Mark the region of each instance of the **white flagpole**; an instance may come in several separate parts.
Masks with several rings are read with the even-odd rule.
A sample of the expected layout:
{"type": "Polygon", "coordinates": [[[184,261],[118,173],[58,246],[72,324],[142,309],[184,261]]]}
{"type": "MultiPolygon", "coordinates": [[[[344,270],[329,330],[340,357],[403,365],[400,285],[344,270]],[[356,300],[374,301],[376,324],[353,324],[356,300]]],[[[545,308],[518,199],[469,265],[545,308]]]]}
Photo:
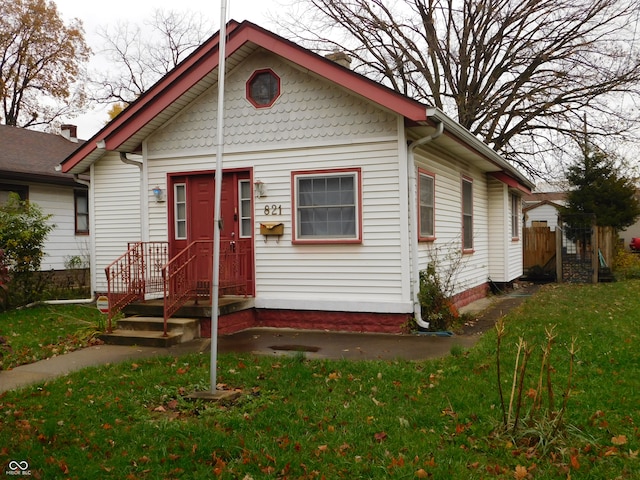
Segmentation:
{"type": "Polygon", "coordinates": [[[221,196],[223,171],[222,167],[224,150],[224,91],[226,50],[226,20],[227,0],[221,0],[219,43],[218,88],[217,121],[217,147],[215,177],[214,226],[213,255],[213,276],[211,296],[211,338],[210,385],[211,393],[215,393],[217,388],[217,343],[219,308],[219,290],[220,250],[220,237],[222,224],[221,213],[221,196]]]}

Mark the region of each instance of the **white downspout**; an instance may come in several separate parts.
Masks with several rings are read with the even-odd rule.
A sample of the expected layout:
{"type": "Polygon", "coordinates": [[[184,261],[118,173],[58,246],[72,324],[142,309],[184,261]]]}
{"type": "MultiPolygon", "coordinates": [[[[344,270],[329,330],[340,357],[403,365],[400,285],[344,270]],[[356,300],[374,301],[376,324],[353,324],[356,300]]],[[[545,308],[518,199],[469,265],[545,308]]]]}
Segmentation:
{"type": "Polygon", "coordinates": [[[413,305],[414,317],[418,326],[424,329],[429,329],[429,323],[423,320],[421,314],[421,306],[418,297],[420,286],[420,279],[418,249],[418,236],[415,230],[418,224],[417,215],[417,182],[414,150],[419,146],[423,145],[432,141],[439,137],[444,132],[444,126],[442,122],[438,122],[436,131],[430,135],[414,141],[408,147],[408,153],[407,157],[409,182],[409,225],[414,228],[410,236],[412,272],[411,291],[413,305]]]}
{"type": "Polygon", "coordinates": [[[138,167],[140,172],[140,220],[141,224],[140,239],[142,241],[149,241],[148,214],[147,184],[146,180],[145,163],[141,155],[139,159],[129,158],[126,153],[120,151],[120,158],[123,163],[138,167]]]}

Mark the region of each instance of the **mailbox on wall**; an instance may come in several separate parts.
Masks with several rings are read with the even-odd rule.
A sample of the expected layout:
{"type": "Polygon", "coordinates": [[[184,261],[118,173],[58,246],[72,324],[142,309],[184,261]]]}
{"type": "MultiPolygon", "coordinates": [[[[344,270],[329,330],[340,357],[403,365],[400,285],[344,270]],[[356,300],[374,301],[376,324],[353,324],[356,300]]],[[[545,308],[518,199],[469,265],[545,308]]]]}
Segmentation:
{"type": "Polygon", "coordinates": [[[280,222],[266,222],[260,224],[260,233],[266,237],[273,236],[279,237],[283,235],[284,231],[284,224],[280,222]]]}

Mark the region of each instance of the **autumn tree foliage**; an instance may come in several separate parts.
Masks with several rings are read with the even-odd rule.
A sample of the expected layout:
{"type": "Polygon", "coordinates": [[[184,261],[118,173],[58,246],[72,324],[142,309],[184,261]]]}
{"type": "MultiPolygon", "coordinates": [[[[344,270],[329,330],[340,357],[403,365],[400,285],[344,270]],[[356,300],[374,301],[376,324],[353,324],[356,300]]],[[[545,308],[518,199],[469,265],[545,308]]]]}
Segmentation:
{"type": "Polygon", "coordinates": [[[639,118],[637,103],[640,84],[640,62],[637,25],[640,17],[639,0],[303,0],[293,2],[289,20],[280,18],[279,25],[298,41],[327,52],[339,49],[351,56],[356,70],[383,83],[404,94],[438,107],[517,165],[533,173],[540,171],[538,161],[555,157],[574,148],[576,136],[581,135],[584,113],[590,120],[588,127],[594,141],[619,136],[636,126],[639,118]]]}
{"type": "Polygon", "coordinates": [[[0,0],[0,97],[2,101],[2,119],[6,125],[25,127],[47,125],[59,117],[77,112],[83,101],[81,90],[76,83],[82,77],[82,66],[88,59],[90,51],[85,42],[81,21],[76,19],[66,25],[60,16],[54,2],[45,0],[0,0]]]}

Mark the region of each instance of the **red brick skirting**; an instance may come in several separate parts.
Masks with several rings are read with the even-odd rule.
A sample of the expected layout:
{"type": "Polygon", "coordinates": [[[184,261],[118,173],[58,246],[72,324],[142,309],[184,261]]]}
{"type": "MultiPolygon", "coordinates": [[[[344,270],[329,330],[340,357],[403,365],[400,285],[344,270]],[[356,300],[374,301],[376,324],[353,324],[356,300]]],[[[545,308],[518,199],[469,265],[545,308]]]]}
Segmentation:
{"type": "MultiPolygon", "coordinates": [[[[286,328],[355,332],[386,333],[402,333],[412,316],[411,314],[319,311],[275,309],[248,309],[221,316],[218,323],[218,335],[224,335],[255,327],[286,328]]],[[[458,308],[483,298],[487,295],[489,288],[488,284],[483,284],[456,295],[453,300],[453,304],[458,308]]],[[[200,319],[201,336],[206,338],[210,337],[211,325],[211,318],[200,319]]]]}
{"type": "Polygon", "coordinates": [[[489,291],[489,285],[490,284],[487,283],[477,286],[455,295],[453,299],[453,303],[456,308],[460,308],[469,304],[475,301],[482,299],[486,297],[489,291]]]}

